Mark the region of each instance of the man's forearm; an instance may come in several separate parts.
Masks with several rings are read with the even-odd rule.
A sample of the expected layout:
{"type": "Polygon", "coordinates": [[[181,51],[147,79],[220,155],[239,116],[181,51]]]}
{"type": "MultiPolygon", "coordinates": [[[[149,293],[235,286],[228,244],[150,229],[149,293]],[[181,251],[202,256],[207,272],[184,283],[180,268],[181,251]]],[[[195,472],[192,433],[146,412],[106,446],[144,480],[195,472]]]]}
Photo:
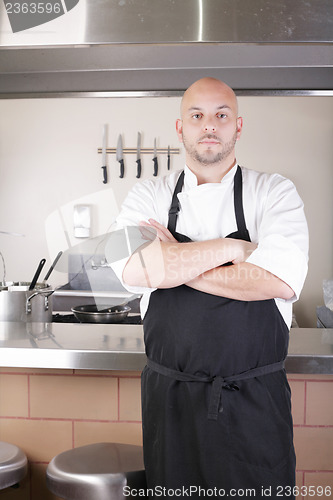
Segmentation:
{"type": "Polygon", "coordinates": [[[289,299],[293,297],[294,293],[292,289],[283,281],[271,273],[255,265],[244,262],[230,266],[216,268],[206,272],[186,284],[191,287],[204,292],[237,300],[248,301],[265,300],[274,298],[289,299]]]}
{"type": "Polygon", "coordinates": [[[256,245],[240,240],[218,238],[207,241],[184,243],[160,241],[157,237],[153,242],[137,250],[128,261],[123,272],[123,279],[126,284],[134,286],[146,286],[152,288],[171,288],[188,282],[208,271],[230,261],[235,262],[244,260],[253,250],[256,245]]]}

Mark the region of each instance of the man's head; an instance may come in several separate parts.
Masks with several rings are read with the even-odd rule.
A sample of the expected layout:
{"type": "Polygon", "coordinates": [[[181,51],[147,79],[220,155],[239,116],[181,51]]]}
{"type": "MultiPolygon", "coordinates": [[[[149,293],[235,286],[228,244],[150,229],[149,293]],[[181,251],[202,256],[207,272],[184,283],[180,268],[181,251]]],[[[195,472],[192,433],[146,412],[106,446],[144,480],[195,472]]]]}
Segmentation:
{"type": "Polygon", "coordinates": [[[185,148],[188,167],[195,169],[201,166],[220,166],[225,171],[226,167],[231,167],[235,160],[235,143],[240,137],[242,126],[242,118],[238,117],[238,108],[237,99],[233,90],[222,81],[212,78],[204,78],[197,81],[188,88],[183,96],[181,104],[181,119],[177,120],[176,127],[178,136],[185,148]]]}

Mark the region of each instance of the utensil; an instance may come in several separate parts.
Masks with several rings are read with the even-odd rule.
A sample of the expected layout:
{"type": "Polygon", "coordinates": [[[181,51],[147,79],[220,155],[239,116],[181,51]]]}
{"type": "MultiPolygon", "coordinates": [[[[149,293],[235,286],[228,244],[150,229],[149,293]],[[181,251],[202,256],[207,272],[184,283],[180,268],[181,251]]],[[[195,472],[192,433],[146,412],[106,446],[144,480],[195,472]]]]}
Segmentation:
{"type": "Polygon", "coordinates": [[[46,283],[50,275],[53,271],[55,267],[63,252],[61,250],[57,255],[48,271],[44,278],[43,283],[44,284],[46,283]]]}
{"type": "Polygon", "coordinates": [[[158,165],[157,152],[156,141],[156,137],[154,140],[154,155],[153,159],[154,165],[154,169],[153,176],[157,176],[158,170],[158,165]]]}
{"type": "Polygon", "coordinates": [[[39,264],[34,276],[29,287],[29,291],[33,290],[34,289],[41,272],[44,265],[46,261],[46,259],[42,259],[39,264]]]}
{"type": "Polygon", "coordinates": [[[107,171],[106,160],[107,134],[107,125],[104,125],[103,128],[103,133],[102,152],[102,167],[101,167],[103,171],[103,183],[106,184],[107,182],[107,171]]]}
{"type": "Polygon", "coordinates": [[[123,153],[122,138],[121,133],[118,138],[116,154],[116,159],[120,164],[120,176],[118,177],[123,178],[124,176],[124,166],[123,153]]]}
{"type": "Polygon", "coordinates": [[[136,178],[140,178],[141,176],[141,134],[142,133],[138,132],[137,145],[137,161],[136,159],[137,167],[137,173],[136,178]]]}
{"type": "Polygon", "coordinates": [[[167,159],[167,169],[170,170],[170,146],[168,146],[167,159]]]}
{"type": "Polygon", "coordinates": [[[70,309],[74,314],[78,321],[86,323],[117,323],[123,321],[127,316],[131,309],[129,306],[109,306],[105,305],[99,306],[98,310],[96,305],[86,305],[82,306],[77,306],[70,309]]]}

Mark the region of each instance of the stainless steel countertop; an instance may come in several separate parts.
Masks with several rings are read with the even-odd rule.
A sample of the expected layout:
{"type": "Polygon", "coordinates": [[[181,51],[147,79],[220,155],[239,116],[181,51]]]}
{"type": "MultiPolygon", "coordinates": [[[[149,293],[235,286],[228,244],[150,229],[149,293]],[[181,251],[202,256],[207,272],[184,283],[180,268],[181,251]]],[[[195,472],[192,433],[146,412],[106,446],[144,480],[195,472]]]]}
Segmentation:
{"type": "MultiPolygon", "coordinates": [[[[143,340],[143,329],[141,325],[101,324],[34,323],[0,322],[0,366],[3,367],[108,370],[130,370],[141,371],[145,365],[146,359],[143,340]]],[[[289,352],[286,362],[286,369],[288,373],[306,373],[333,374],[333,329],[301,328],[291,329],[290,338],[289,352]]]]}

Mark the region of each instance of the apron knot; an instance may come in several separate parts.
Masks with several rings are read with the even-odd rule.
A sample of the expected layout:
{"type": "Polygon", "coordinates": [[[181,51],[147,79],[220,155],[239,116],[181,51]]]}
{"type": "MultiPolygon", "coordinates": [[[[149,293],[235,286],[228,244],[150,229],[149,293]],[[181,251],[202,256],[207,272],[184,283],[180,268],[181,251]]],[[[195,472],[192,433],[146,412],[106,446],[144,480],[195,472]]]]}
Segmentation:
{"type": "Polygon", "coordinates": [[[213,420],[217,420],[219,412],[220,414],[223,410],[222,401],[222,389],[233,390],[231,391],[239,390],[239,387],[235,383],[226,381],[223,377],[219,376],[213,377],[212,386],[212,390],[209,405],[208,415],[208,419],[213,420]]]}
{"type": "Polygon", "coordinates": [[[249,379],[279,371],[284,369],[284,360],[267,365],[257,367],[238,374],[225,377],[219,376],[212,377],[208,376],[199,376],[172,369],[159,364],[148,358],[147,363],[148,367],[160,374],[167,376],[179,381],[190,382],[197,382],[212,383],[212,389],[209,404],[208,415],[208,419],[213,420],[218,420],[218,414],[224,410],[221,403],[222,395],[222,389],[226,389],[232,391],[240,390],[240,388],[235,382],[249,379]]]}

